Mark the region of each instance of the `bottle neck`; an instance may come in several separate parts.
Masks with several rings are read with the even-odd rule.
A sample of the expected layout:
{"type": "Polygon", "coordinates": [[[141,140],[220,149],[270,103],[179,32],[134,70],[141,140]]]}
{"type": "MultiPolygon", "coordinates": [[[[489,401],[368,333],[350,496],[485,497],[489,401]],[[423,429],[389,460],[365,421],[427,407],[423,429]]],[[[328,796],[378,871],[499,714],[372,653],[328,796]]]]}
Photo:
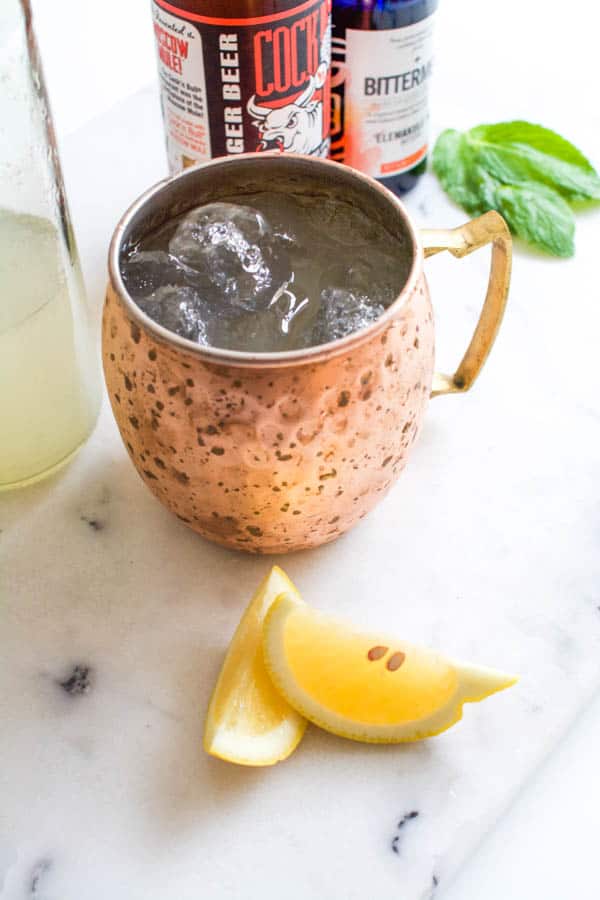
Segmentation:
{"type": "Polygon", "coordinates": [[[352,17],[353,27],[370,29],[374,28],[378,29],[403,27],[420,21],[433,14],[438,4],[438,0],[333,0],[334,16],[352,17]]]}

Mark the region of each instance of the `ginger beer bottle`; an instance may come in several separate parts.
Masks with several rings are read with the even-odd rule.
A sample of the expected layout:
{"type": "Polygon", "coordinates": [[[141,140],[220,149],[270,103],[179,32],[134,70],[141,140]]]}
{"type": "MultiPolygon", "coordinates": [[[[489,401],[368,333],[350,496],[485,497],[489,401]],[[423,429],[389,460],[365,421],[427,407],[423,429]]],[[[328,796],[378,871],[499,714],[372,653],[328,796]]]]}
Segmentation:
{"type": "Polygon", "coordinates": [[[398,195],[411,189],[425,170],[428,145],[428,91],[432,68],[432,26],[437,0],[333,0],[332,157],[374,176],[398,195]]]}
{"type": "Polygon", "coordinates": [[[322,156],[328,156],[330,124],[330,0],[157,0],[152,0],[153,23],[158,57],[162,107],[170,171],[174,173],[189,165],[219,156],[272,149],[322,156]]]}

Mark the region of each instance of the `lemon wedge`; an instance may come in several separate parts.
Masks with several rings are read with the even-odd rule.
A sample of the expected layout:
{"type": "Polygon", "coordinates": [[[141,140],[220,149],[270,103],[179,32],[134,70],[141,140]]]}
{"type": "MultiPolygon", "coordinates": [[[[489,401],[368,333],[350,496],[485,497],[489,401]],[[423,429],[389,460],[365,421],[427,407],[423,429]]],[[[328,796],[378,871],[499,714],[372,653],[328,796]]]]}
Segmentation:
{"type": "Polygon", "coordinates": [[[299,598],[296,588],[280,568],[274,567],[258,588],[240,622],[231,642],[211,699],[205,723],[204,748],[209,754],[231,762],[251,766],[267,766],[284,759],[291,754],[303,736],[307,724],[275,689],[265,669],[261,641],[261,633],[264,616],[277,596],[285,592],[287,596],[299,598]]]}
{"type": "Polygon", "coordinates": [[[273,683],[286,701],[304,717],[327,731],[354,740],[378,743],[411,742],[432,736],[449,728],[461,718],[463,703],[478,701],[515,683],[516,678],[494,670],[454,662],[431,651],[388,636],[362,634],[343,623],[315,611],[301,601],[297,594],[288,593],[277,598],[268,611],[263,625],[263,643],[265,664],[273,683]]]}

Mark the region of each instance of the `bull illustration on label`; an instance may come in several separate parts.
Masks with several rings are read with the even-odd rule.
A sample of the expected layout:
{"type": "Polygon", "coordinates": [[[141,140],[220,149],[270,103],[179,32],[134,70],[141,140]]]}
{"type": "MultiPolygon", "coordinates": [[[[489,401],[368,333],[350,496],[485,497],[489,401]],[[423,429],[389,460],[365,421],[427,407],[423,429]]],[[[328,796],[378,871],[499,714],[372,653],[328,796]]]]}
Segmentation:
{"type": "Polygon", "coordinates": [[[273,107],[257,103],[255,94],[251,97],[247,104],[247,109],[259,134],[258,150],[278,149],[282,151],[323,156],[327,156],[329,146],[328,131],[324,126],[324,116],[329,116],[329,110],[324,110],[324,91],[321,90],[327,81],[331,54],[331,33],[329,24],[320,45],[318,69],[310,77],[307,87],[294,99],[282,106],[273,107]]]}

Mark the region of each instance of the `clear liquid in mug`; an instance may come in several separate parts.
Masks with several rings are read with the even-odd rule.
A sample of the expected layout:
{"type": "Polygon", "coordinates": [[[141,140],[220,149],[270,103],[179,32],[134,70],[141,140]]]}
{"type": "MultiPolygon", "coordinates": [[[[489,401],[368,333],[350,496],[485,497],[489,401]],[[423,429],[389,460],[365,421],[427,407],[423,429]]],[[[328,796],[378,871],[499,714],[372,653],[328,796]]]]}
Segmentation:
{"type": "Polygon", "coordinates": [[[126,288],[139,307],[152,319],[174,333],[204,346],[257,353],[297,350],[331,342],[371,325],[395,299],[408,277],[411,261],[409,248],[353,204],[326,196],[295,195],[265,191],[236,198],[236,202],[216,202],[202,205],[167,223],[124,252],[120,267],[126,288]]]}

